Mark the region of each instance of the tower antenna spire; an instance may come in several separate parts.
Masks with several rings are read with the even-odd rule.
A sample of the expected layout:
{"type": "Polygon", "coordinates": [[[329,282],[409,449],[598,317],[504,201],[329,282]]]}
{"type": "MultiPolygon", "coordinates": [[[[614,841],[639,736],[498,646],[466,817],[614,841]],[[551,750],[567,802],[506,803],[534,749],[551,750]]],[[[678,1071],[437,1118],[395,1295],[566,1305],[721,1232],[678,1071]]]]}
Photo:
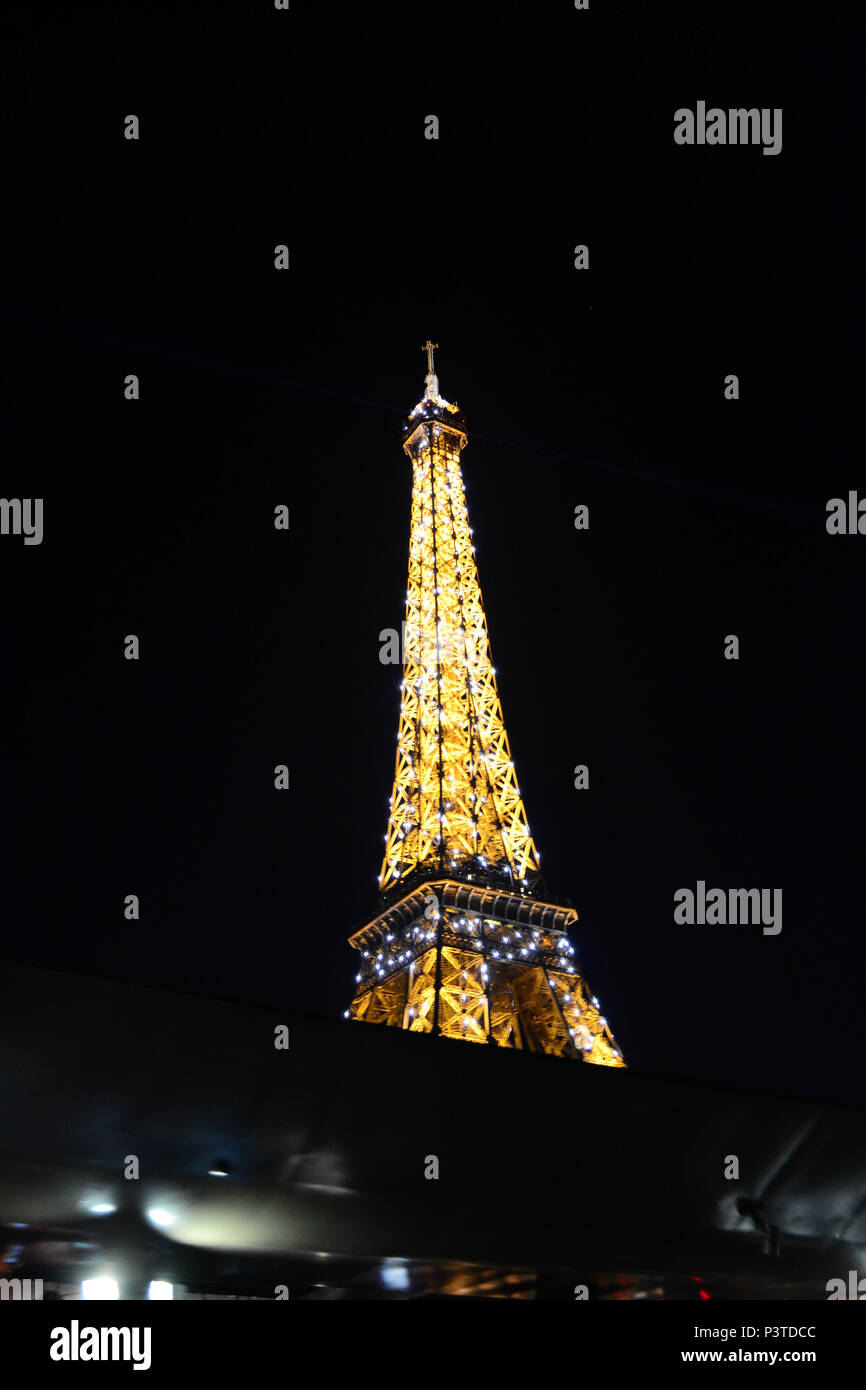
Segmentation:
{"type": "Polygon", "coordinates": [[[438,343],[433,343],[429,338],[421,349],[427,352],[427,361],[428,369],[426,379],[426,397],[433,399],[437,399],[439,395],[439,389],[438,378],[435,372],[433,353],[439,347],[438,343]]]}

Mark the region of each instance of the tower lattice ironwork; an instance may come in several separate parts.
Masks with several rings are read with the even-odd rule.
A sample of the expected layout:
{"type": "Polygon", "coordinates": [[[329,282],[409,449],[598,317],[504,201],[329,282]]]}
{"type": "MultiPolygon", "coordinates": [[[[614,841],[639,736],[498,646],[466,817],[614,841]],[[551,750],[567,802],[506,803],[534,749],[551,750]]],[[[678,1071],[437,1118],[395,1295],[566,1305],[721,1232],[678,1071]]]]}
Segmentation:
{"type": "Polygon", "coordinates": [[[550,902],[540,879],[540,857],[532,839],[510,751],[490,649],[459,458],[468,440],[462,411],[441,396],[432,354],[437,345],[428,340],[425,394],[403,425],[403,447],[414,468],[408,582],[401,656],[403,675],[395,774],[380,878],[383,911],[349,939],[362,957],[350,1017],[452,1038],[551,1053],[620,1068],[626,1063],[578,965],[568,934],[578,916],[571,904],[550,902]]]}

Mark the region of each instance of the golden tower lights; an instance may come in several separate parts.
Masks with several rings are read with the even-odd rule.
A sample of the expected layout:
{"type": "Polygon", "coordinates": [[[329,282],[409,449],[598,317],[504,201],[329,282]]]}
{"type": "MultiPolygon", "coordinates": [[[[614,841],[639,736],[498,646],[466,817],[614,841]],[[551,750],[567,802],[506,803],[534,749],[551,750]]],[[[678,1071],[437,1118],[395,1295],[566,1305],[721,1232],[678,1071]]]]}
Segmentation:
{"type": "Polygon", "coordinates": [[[577,919],[576,910],[537,897],[541,869],[517,782],[495,679],[463,486],[460,454],[467,442],[463,412],[441,396],[432,356],[436,345],[428,340],[425,394],[403,425],[403,445],[413,469],[408,589],[402,639],[403,680],[394,784],[380,878],[383,911],[349,939],[362,958],[350,1014],[355,1019],[441,1036],[545,1052],[611,1066],[625,1065],[607,1022],[579,970],[567,934],[577,919]]]}

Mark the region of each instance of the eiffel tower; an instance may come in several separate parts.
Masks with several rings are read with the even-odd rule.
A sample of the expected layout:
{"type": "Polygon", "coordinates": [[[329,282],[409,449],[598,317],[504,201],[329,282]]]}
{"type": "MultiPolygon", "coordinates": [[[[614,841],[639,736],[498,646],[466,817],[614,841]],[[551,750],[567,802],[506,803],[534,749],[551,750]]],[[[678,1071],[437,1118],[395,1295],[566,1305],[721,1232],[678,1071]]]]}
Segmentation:
{"type": "Polygon", "coordinates": [[[568,934],[578,917],[569,902],[548,900],[514,769],[492,663],[459,458],[467,442],[464,415],[440,394],[433,355],[438,345],[428,340],[425,393],[403,426],[403,447],[413,467],[408,586],[402,641],[403,679],[394,782],[379,885],[382,911],[349,939],[361,956],[355,994],[347,1017],[447,1038],[546,1053],[608,1066],[626,1066],[609,1026],[579,967],[568,934]]]}

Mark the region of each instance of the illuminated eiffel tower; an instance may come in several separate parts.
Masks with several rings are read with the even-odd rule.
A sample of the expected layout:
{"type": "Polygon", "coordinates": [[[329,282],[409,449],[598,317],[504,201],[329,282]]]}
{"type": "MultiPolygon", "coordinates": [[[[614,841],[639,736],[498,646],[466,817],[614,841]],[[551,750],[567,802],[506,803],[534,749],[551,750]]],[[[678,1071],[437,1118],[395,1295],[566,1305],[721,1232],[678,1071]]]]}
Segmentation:
{"type": "Polygon", "coordinates": [[[573,906],[549,902],[543,892],[538,854],[530,832],[512,760],[492,664],[459,457],[467,442],[463,413],[440,395],[432,354],[437,345],[427,341],[426,393],[403,426],[403,447],[414,467],[409,566],[402,658],[403,678],[396,765],[380,884],[382,912],[350,938],[361,959],[351,1018],[449,1038],[542,1052],[614,1067],[625,1065],[609,1026],[578,967],[568,933],[578,918],[573,906]]]}

